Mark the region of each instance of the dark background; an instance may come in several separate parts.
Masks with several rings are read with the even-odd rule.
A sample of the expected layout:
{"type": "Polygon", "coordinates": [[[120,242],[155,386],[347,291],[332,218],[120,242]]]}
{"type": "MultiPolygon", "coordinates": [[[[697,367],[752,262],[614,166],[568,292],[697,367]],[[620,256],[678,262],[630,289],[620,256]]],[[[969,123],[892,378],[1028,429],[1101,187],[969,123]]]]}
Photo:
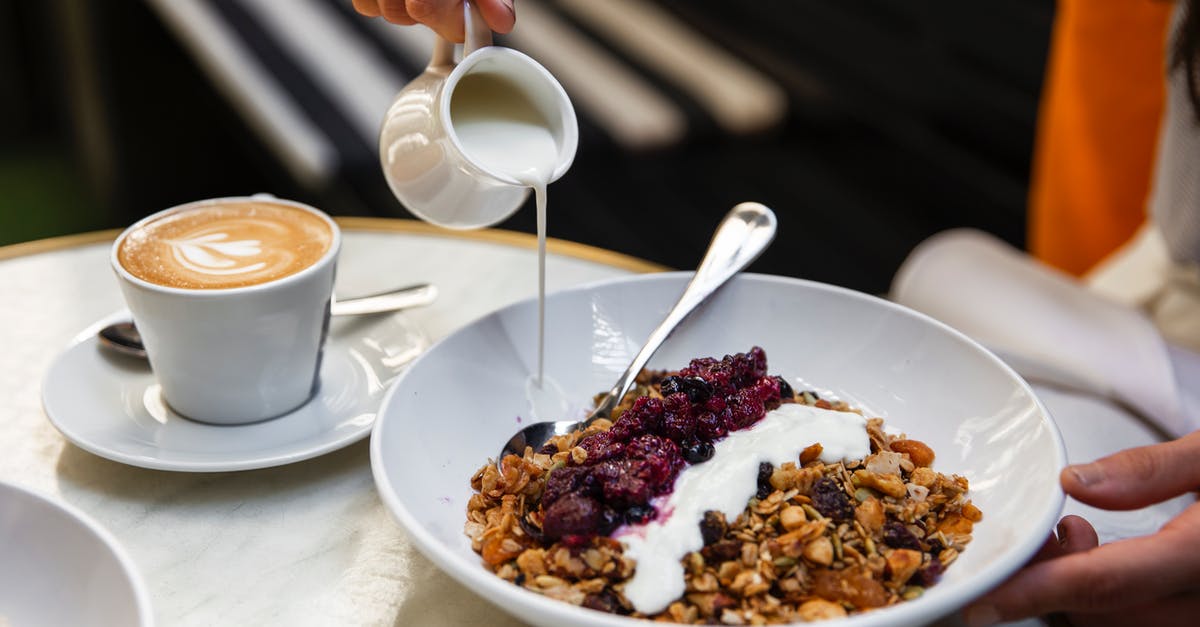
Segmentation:
{"type": "MultiPolygon", "coordinates": [[[[1053,11],[1052,0],[914,0],[810,1],[646,0],[656,2],[776,80],[788,91],[790,111],[783,125],[750,138],[724,135],[701,112],[689,111],[692,130],[684,142],[666,149],[634,153],[623,149],[581,118],[581,147],[571,171],[551,188],[549,235],[616,250],[678,268],[692,268],[720,216],[738,201],[759,200],[777,210],[781,237],[752,270],[818,279],[872,292],[884,292],[895,269],[914,245],[938,230],[959,226],[979,227],[1021,247],[1024,242],[1026,193],[1036,111],[1053,11]]],[[[268,191],[318,206],[334,215],[410,216],[389,194],[368,145],[342,147],[352,155],[332,183],[316,189],[293,180],[229,102],[223,98],[151,6],[130,0],[102,2],[0,2],[0,244],[87,230],[123,226],[157,209],[200,198],[268,191]]],[[[533,210],[528,206],[499,227],[532,232],[533,210]]],[[[212,0],[224,12],[234,3],[212,0]]],[[[338,1],[350,20],[349,0],[338,1]]]]}

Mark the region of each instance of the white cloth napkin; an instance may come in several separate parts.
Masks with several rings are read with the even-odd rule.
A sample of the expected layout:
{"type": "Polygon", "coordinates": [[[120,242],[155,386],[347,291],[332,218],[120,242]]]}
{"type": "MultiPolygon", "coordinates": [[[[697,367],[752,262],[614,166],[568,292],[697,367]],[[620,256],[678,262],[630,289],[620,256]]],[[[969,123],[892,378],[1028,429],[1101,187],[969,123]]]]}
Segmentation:
{"type": "Polygon", "coordinates": [[[937,318],[986,345],[1027,378],[1098,394],[1126,404],[1175,437],[1200,427],[1200,411],[1192,398],[1185,399],[1185,389],[1200,387],[1200,381],[1180,381],[1199,372],[1191,352],[1169,347],[1149,319],[1140,311],[1092,292],[1074,279],[1041,264],[996,238],[978,231],[956,230],[938,234],[918,246],[900,268],[891,287],[892,300],[937,318]],[[1188,363],[1177,367],[1171,359],[1188,363]]]}

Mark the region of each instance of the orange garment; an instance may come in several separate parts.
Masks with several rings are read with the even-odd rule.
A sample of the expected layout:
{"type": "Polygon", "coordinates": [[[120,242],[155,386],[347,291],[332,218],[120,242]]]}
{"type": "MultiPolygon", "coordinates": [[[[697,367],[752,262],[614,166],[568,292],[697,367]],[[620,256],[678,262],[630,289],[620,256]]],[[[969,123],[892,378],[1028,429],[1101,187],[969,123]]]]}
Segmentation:
{"type": "Polygon", "coordinates": [[[1029,200],[1029,250],[1044,262],[1074,274],[1082,274],[1130,238],[1143,222],[1164,95],[1165,67],[1165,40],[1169,15],[1175,3],[1162,0],[1059,0],[1038,121],[1029,200]]]}

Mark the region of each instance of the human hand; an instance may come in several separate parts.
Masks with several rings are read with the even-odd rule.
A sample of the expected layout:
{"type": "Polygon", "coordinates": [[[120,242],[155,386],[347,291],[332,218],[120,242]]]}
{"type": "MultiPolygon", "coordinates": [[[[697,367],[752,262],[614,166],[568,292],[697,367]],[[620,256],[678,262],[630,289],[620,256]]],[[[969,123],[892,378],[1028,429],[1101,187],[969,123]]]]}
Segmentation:
{"type": "MultiPolygon", "coordinates": [[[[369,17],[381,16],[388,22],[403,25],[424,24],[445,39],[461,43],[464,39],[463,0],[352,0],[356,11],[369,17]]],[[[488,26],[493,32],[506,33],[511,31],[515,22],[513,0],[473,0],[488,26]]]]}
{"type": "MultiPolygon", "coordinates": [[[[965,609],[964,620],[972,627],[1061,612],[1076,626],[1137,625],[1191,625],[1200,614],[1200,550],[1200,504],[1193,504],[1153,535],[1113,542],[1099,547],[1096,532],[1084,519],[1069,515],[1059,523],[1057,541],[1053,533],[1033,561],[998,588],[965,609]]],[[[1066,467],[1059,478],[1066,493],[1087,504],[1111,510],[1131,510],[1157,503],[1200,487],[1200,430],[1171,442],[1126,450],[1092,463],[1066,467]]]]}

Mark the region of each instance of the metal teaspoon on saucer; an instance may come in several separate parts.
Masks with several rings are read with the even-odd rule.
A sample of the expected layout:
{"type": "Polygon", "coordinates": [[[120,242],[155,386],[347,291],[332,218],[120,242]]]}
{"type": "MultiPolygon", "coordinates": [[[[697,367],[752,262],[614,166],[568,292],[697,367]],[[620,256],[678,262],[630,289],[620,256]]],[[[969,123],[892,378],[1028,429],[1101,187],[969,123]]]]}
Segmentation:
{"type": "MultiPolygon", "coordinates": [[[[334,299],[330,307],[330,313],[335,316],[358,315],[387,312],[427,305],[433,302],[438,294],[436,286],[426,283],[422,283],[376,294],[342,300],[334,299]]],[[[105,326],[97,334],[100,343],[111,350],[146,360],[146,353],[139,334],[133,322],[123,321],[105,326]]]]}

